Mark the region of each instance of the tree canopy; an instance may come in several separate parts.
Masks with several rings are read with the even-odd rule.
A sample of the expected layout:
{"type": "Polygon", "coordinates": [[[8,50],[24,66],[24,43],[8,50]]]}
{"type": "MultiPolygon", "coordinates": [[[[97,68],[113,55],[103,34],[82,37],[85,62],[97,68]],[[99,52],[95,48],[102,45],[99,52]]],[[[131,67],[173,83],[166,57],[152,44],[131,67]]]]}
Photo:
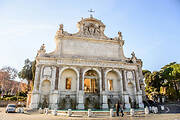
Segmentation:
{"type": "Polygon", "coordinates": [[[7,73],[7,78],[5,79],[9,80],[13,80],[17,77],[18,73],[18,71],[16,69],[9,66],[4,66],[6,67],[3,67],[0,71],[3,72],[7,73]]]}
{"type": "Polygon", "coordinates": [[[163,95],[167,96],[170,100],[174,100],[180,98],[180,91],[178,87],[179,85],[180,87],[180,64],[175,63],[177,62],[173,62],[164,66],[158,71],[151,72],[147,70],[143,70],[143,74],[145,79],[146,87],[145,89],[146,93],[150,99],[152,99],[156,96],[159,95],[163,95]]]}
{"type": "Polygon", "coordinates": [[[23,79],[26,79],[28,82],[28,91],[30,91],[31,90],[30,83],[32,80],[32,84],[34,79],[35,73],[35,66],[36,62],[35,61],[31,61],[28,59],[26,59],[24,63],[24,65],[22,69],[18,74],[19,77],[23,79]]]}

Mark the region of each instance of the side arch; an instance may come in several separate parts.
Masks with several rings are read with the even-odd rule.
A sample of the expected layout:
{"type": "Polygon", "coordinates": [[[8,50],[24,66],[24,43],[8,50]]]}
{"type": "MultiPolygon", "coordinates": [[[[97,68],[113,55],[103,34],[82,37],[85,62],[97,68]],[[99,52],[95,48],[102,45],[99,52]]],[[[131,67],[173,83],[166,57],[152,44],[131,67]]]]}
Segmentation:
{"type": "Polygon", "coordinates": [[[115,72],[113,73],[117,74],[117,79],[119,83],[117,84],[120,89],[118,90],[122,92],[121,93],[123,92],[123,88],[122,75],[120,71],[116,69],[109,69],[105,71],[105,88],[107,92],[108,88],[107,86],[108,86],[107,78],[108,80],[107,76],[109,72],[115,72]]]}
{"type": "Polygon", "coordinates": [[[71,82],[70,85],[71,83],[71,91],[75,91],[78,90],[78,85],[79,87],[78,83],[79,85],[79,73],[77,69],[73,67],[64,67],[60,70],[59,75],[59,82],[58,89],[62,91],[66,91],[66,79],[67,79],[69,78],[71,82]]]}

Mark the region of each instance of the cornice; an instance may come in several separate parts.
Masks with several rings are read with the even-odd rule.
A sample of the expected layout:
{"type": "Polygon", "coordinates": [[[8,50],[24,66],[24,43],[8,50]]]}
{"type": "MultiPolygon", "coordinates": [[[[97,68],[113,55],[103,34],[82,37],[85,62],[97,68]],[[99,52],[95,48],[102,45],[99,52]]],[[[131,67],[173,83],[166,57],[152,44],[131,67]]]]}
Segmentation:
{"type": "Polygon", "coordinates": [[[113,40],[109,39],[105,39],[93,38],[85,37],[71,36],[61,36],[63,37],[59,37],[58,39],[56,37],[56,40],[72,40],[73,39],[74,40],[78,39],[76,40],[83,40],[97,42],[103,42],[112,43],[119,44],[119,41],[117,40],[111,39],[113,40]]]}
{"type": "Polygon", "coordinates": [[[40,57],[35,58],[40,62],[37,63],[42,64],[46,64],[45,60],[46,61],[48,61],[48,64],[57,65],[69,65],[82,66],[86,66],[101,67],[107,67],[118,68],[122,68],[124,66],[131,67],[129,68],[136,69],[138,64],[139,63],[133,64],[135,63],[129,63],[122,61],[114,61],[100,60],[96,60],[80,59],[64,58],[52,58],[40,57]],[[50,62],[51,61],[53,62],[50,62]]]}

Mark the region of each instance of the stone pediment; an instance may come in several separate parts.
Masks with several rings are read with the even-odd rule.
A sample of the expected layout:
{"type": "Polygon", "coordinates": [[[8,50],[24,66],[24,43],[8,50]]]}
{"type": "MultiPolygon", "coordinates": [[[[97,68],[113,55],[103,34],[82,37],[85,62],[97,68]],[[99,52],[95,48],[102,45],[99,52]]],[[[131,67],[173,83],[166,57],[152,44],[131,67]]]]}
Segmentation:
{"type": "Polygon", "coordinates": [[[92,17],[83,19],[79,22],[78,22],[77,26],[79,30],[79,32],[73,35],[80,37],[88,37],[93,38],[106,39],[110,39],[106,36],[105,36],[104,32],[105,28],[105,26],[101,21],[96,19],[92,17]]]}
{"type": "Polygon", "coordinates": [[[63,30],[63,25],[60,25],[60,27],[56,34],[56,37],[70,36],[79,37],[96,38],[94,39],[111,39],[109,38],[104,34],[105,26],[101,21],[92,17],[88,18],[84,18],[86,19],[81,18],[83,19],[77,23],[77,26],[79,31],[77,33],[73,34],[71,34],[63,30]]]}

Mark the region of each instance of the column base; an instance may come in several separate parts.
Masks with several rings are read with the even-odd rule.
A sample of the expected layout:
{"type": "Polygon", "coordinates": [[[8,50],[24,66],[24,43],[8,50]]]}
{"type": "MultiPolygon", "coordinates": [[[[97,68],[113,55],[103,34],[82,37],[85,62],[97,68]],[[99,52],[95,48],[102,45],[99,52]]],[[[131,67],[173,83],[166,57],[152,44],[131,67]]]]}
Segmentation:
{"type": "Polygon", "coordinates": [[[38,109],[38,104],[36,103],[31,103],[30,106],[31,109],[38,109]]]}
{"type": "Polygon", "coordinates": [[[139,108],[144,108],[144,104],[143,103],[139,103],[139,108]]]}
{"type": "Polygon", "coordinates": [[[125,103],[125,108],[131,108],[129,103],[125,103]]]}
{"type": "Polygon", "coordinates": [[[77,109],[84,109],[84,104],[83,103],[79,103],[77,107],[77,109]]]}
{"type": "Polygon", "coordinates": [[[108,109],[108,104],[104,104],[103,102],[102,107],[102,109],[108,109]]]}
{"type": "Polygon", "coordinates": [[[58,108],[58,104],[57,103],[53,103],[53,105],[52,103],[50,108],[53,110],[59,109],[58,108]]]}

